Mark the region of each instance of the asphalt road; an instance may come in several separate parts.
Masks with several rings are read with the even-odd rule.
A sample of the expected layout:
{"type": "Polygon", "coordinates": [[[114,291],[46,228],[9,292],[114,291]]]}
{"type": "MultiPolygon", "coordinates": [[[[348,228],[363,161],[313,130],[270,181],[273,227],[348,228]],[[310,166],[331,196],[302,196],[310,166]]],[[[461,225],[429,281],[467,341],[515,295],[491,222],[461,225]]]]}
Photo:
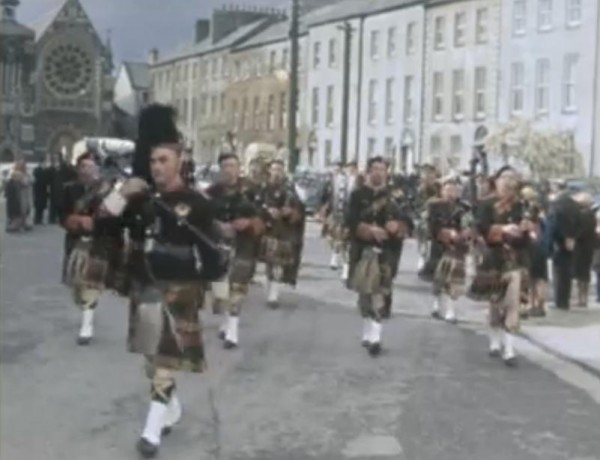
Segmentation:
{"type": "MultiPolygon", "coordinates": [[[[208,311],[204,312],[209,369],[204,375],[179,375],[178,384],[185,411],[183,421],[163,443],[161,457],[180,460],[386,460],[600,460],[600,407],[590,394],[564,381],[541,364],[522,357],[519,369],[510,369],[486,356],[486,339],[472,330],[397,314],[386,326],[384,337],[385,353],[377,359],[369,358],[359,344],[360,320],[348,294],[341,290],[337,274],[327,268],[327,251],[312,225],[308,233],[305,266],[298,290],[285,292],[281,309],[273,312],[264,307],[264,293],[256,284],[243,310],[240,349],[225,352],[217,338],[217,319],[208,311]]],[[[2,236],[1,262],[0,383],[0,456],[1,460],[136,459],[135,445],[147,407],[148,391],[140,357],[126,353],[127,302],[107,294],[102,300],[97,314],[95,342],[88,348],[75,345],[80,313],[70,303],[68,292],[59,284],[63,235],[58,228],[43,227],[26,234],[2,236]]],[[[413,251],[406,253],[398,284],[397,304],[419,310],[427,309],[428,289],[415,280],[413,251]]]]}

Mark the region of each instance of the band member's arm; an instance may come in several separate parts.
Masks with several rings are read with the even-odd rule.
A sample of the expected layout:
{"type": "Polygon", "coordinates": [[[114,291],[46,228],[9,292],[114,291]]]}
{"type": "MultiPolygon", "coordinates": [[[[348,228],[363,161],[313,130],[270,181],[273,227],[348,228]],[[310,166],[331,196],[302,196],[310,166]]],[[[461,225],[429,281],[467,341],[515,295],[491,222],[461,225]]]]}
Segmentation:
{"type": "Polygon", "coordinates": [[[59,203],[59,221],[62,227],[69,233],[76,235],[91,231],[93,227],[93,221],[90,216],[76,211],[76,197],[74,195],[74,189],[70,186],[66,186],[61,193],[61,199],[59,203]]]}
{"type": "Polygon", "coordinates": [[[489,244],[498,244],[502,243],[504,234],[504,225],[494,224],[494,202],[490,200],[481,202],[477,209],[476,225],[480,235],[489,244]]]}

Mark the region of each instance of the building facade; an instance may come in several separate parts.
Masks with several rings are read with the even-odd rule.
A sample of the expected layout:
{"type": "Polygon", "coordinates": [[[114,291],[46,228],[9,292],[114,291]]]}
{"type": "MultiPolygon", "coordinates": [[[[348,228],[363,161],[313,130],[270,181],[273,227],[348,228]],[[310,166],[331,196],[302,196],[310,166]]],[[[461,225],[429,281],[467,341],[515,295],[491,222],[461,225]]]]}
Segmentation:
{"type": "Polygon", "coordinates": [[[106,134],[110,131],[114,81],[112,75],[112,57],[109,48],[104,45],[79,0],[66,0],[56,16],[40,35],[36,44],[35,115],[35,137],[36,151],[41,155],[54,155],[69,153],[73,144],[83,136],[106,134]]]}
{"type": "Polygon", "coordinates": [[[34,69],[35,60],[34,47],[34,31],[24,26],[17,21],[16,10],[19,4],[19,0],[1,0],[0,5],[0,161],[7,162],[13,161],[17,156],[30,157],[33,153],[33,107],[34,95],[31,80],[34,69]]]}
{"type": "Polygon", "coordinates": [[[500,59],[501,4],[499,0],[472,0],[454,1],[432,0],[427,4],[426,15],[425,54],[422,125],[422,159],[435,164],[444,171],[466,169],[472,156],[473,145],[480,141],[498,121],[498,78],[500,59]]]}
{"type": "Polygon", "coordinates": [[[535,128],[562,132],[573,139],[575,150],[581,154],[585,168],[590,174],[600,174],[600,149],[598,145],[599,125],[599,93],[600,89],[598,68],[600,56],[599,15],[599,3],[595,1],[575,0],[502,0],[502,45],[499,87],[499,119],[503,122],[516,117],[533,122],[535,128]]]}

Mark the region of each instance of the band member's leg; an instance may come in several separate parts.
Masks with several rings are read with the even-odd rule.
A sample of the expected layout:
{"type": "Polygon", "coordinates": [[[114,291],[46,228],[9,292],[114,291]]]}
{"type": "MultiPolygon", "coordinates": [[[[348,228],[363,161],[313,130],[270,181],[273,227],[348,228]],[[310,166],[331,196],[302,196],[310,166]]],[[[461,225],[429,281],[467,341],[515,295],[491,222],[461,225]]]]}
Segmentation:
{"type": "Polygon", "coordinates": [[[239,317],[242,304],[248,292],[248,285],[241,283],[230,283],[230,290],[229,313],[227,319],[227,325],[225,333],[225,348],[231,349],[237,347],[239,343],[239,317]]]}
{"type": "Polygon", "coordinates": [[[94,316],[98,301],[101,294],[101,291],[97,289],[80,288],[74,288],[74,299],[77,305],[81,308],[82,314],[80,329],[78,337],[78,344],[83,345],[87,345],[92,341],[94,330],[94,316]]]}
{"type": "Polygon", "coordinates": [[[267,306],[273,308],[277,308],[279,304],[279,296],[281,288],[281,277],[283,272],[283,268],[274,265],[269,263],[266,267],[267,281],[267,306]]]}
{"type": "Polygon", "coordinates": [[[384,304],[384,294],[360,294],[358,300],[363,320],[363,335],[362,342],[372,356],[378,355],[381,350],[382,321],[381,314],[384,304]]]}
{"type": "Polygon", "coordinates": [[[223,340],[225,339],[226,331],[228,326],[230,306],[230,282],[226,279],[221,281],[211,283],[211,287],[213,302],[213,311],[217,314],[223,314],[223,319],[219,329],[219,337],[223,340]]]}
{"type": "Polygon", "coordinates": [[[521,273],[518,269],[508,273],[509,283],[503,301],[503,309],[505,312],[503,340],[503,357],[504,361],[507,365],[512,366],[516,364],[516,354],[514,348],[514,334],[519,330],[519,308],[521,292],[521,273]]]}

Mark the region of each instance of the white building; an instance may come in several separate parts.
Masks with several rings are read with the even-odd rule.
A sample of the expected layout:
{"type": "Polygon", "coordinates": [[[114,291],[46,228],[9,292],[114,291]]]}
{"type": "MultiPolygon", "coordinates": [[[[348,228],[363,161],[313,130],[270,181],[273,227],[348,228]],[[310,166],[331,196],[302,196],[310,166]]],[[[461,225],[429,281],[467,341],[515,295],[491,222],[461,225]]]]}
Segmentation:
{"type": "Polygon", "coordinates": [[[426,9],[425,60],[422,125],[422,160],[434,163],[443,170],[467,168],[470,159],[473,143],[497,122],[498,89],[498,77],[500,53],[500,0],[465,0],[459,1],[431,0],[426,9]]]}
{"type": "Polygon", "coordinates": [[[600,57],[599,2],[595,0],[502,0],[502,40],[499,107],[499,121],[507,121],[514,116],[533,121],[536,128],[561,131],[573,136],[576,149],[582,154],[585,168],[594,175],[600,173],[600,84],[599,61],[600,57]]]}
{"type": "Polygon", "coordinates": [[[114,104],[121,110],[131,117],[136,117],[140,109],[148,102],[150,85],[149,71],[148,64],[144,63],[130,62],[123,62],[118,72],[114,89],[114,104]]]}

